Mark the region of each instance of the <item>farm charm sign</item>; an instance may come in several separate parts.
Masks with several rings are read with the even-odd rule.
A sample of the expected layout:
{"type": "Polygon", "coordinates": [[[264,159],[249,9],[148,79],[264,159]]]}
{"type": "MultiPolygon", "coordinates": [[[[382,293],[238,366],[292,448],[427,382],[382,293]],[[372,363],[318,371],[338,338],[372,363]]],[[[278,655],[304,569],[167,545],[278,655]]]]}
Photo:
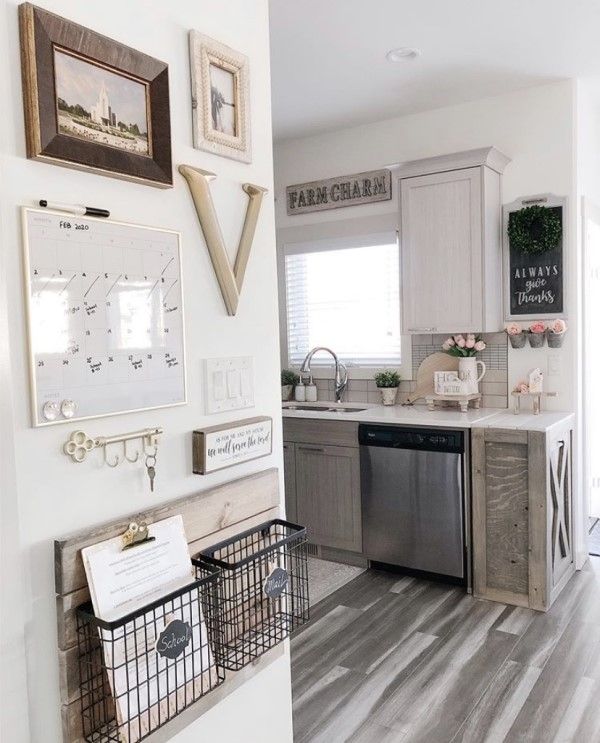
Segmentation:
{"type": "Polygon", "coordinates": [[[390,200],[392,196],[391,183],[391,172],[387,169],[378,170],[288,186],[286,190],[287,215],[301,214],[381,201],[390,200]]]}
{"type": "Polygon", "coordinates": [[[564,284],[564,255],[566,216],[566,199],[548,194],[543,196],[521,199],[504,207],[504,260],[505,282],[505,316],[507,320],[530,320],[542,317],[555,318],[564,316],[565,307],[564,284]]]}
{"type": "Polygon", "coordinates": [[[272,419],[268,417],[257,417],[232,423],[224,424],[194,431],[193,436],[193,474],[206,474],[241,463],[269,455],[272,450],[272,419]]]}

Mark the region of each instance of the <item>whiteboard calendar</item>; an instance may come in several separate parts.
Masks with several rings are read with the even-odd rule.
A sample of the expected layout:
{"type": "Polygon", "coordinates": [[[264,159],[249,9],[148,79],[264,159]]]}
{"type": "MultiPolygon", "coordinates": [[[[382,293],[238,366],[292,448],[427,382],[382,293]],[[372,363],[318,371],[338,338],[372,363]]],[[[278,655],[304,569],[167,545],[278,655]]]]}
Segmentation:
{"type": "Polygon", "coordinates": [[[180,237],[178,232],[23,207],[26,280],[34,419],[35,426],[186,403],[184,329],[181,275],[180,237]]]}

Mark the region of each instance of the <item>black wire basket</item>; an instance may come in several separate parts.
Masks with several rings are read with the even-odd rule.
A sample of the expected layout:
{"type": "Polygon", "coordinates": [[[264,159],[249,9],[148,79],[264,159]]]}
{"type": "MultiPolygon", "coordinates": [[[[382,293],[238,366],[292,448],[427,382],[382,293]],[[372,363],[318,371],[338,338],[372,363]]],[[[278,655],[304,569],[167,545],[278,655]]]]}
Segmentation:
{"type": "Polygon", "coordinates": [[[196,579],[188,585],[115,621],[103,621],[94,615],[91,603],[77,609],[77,628],[81,685],[81,708],[84,739],[92,743],[123,742],[133,743],[144,739],[191,704],[224,682],[225,673],[216,660],[223,655],[220,628],[214,624],[218,620],[222,586],[218,569],[208,566],[196,567],[196,579]]]}
{"type": "Polygon", "coordinates": [[[306,531],[303,527],[277,519],[262,524],[202,551],[193,562],[199,571],[209,565],[220,569],[222,577],[222,601],[213,623],[221,628],[222,635],[220,646],[222,653],[217,662],[228,670],[239,670],[285,639],[309,619],[309,606],[306,531]]]}

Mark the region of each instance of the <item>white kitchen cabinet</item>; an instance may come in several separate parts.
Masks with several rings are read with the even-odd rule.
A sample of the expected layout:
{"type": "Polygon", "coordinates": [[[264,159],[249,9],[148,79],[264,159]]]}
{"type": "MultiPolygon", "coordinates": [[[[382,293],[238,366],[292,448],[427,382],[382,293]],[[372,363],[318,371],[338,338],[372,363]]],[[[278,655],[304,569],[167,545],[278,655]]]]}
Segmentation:
{"type": "Polygon", "coordinates": [[[502,329],[501,173],[508,159],[492,147],[449,156],[407,163],[399,168],[402,311],[403,333],[497,332],[502,329]]]}

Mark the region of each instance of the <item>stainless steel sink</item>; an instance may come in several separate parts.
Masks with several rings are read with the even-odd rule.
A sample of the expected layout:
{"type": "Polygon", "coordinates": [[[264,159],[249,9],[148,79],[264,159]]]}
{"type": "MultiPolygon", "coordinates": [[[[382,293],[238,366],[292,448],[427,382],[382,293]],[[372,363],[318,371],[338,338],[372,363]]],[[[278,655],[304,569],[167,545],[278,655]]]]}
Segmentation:
{"type": "Polygon", "coordinates": [[[283,406],[283,410],[293,410],[308,411],[323,412],[346,413],[361,412],[367,409],[366,407],[353,407],[335,406],[313,405],[299,403],[295,404],[287,404],[283,406]]]}

